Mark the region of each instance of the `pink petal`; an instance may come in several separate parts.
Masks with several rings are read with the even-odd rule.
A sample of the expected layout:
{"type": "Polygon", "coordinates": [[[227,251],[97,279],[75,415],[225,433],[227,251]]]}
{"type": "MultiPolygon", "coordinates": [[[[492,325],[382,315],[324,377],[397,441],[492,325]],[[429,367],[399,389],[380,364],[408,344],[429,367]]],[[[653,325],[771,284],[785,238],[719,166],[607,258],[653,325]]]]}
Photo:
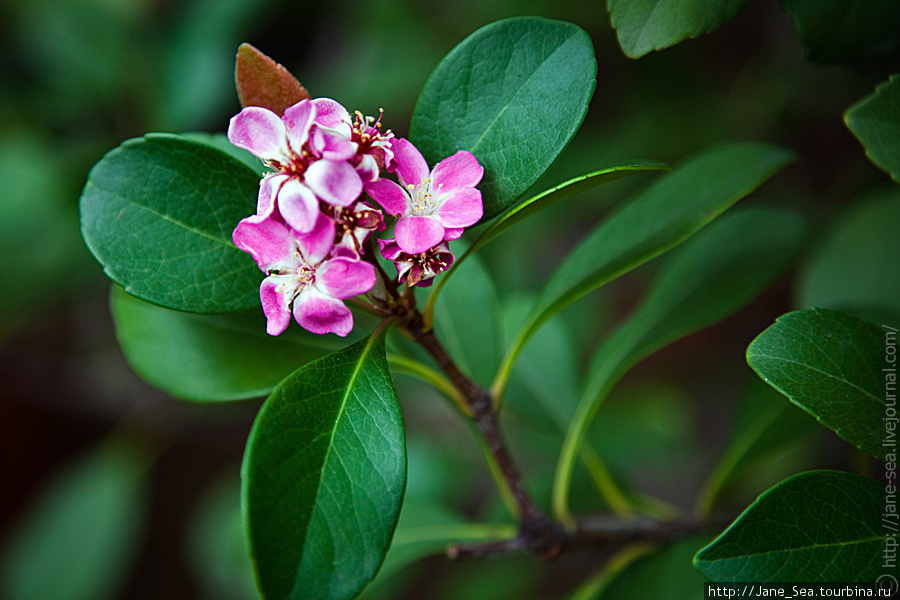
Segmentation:
{"type": "Polygon", "coordinates": [[[311,266],[316,265],[322,261],[330,252],[333,246],[335,234],[335,226],[333,220],[323,213],[319,212],[313,227],[309,233],[297,234],[296,238],[301,250],[303,257],[307,264],[311,266]]]}
{"type": "Polygon", "coordinates": [[[261,181],[257,205],[257,215],[261,217],[267,217],[271,216],[275,208],[276,204],[275,200],[279,189],[289,178],[289,176],[281,173],[267,174],[261,181]]]}
{"type": "Polygon", "coordinates": [[[250,106],[245,108],[230,120],[227,136],[231,143],[250,152],[263,160],[284,160],[288,155],[286,131],[281,118],[273,112],[261,107],[250,106]]]}
{"type": "Polygon", "coordinates": [[[325,98],[318,98],[311,101],[316,109],[316,113],[315,122],[323,126],[337,131],[349,138],[351,131],[351,118],[347,110],[339,103],[333,99],[325,98]]]}
{"type": "Polygon", "coordinates": [[[314,193],[296,177],[290,177],[281,187],[277,195],[277,200],[280,213],[288,225],[298,232],[303,233],[308,232],[314,228],[319,210],[319,202],[314,193]]]}
{"type": "Polygon", "coordinates": [[[452,191],[444,197],[443,201],[436,214],[437,218],[445,228],[461,228],[468,227],[476,223],[483,216],[483,209],[481,192],[475,188],[463,187],[452,191]]]}
{"type": "Polygon", "coordinates": [[[450,241],[459,239],[462,235],[464,231],[464,228],[445,228],[444,241],[450,241]]]}
{"type": "Polygon", "coordinates": [[[426,161],[412,143],[405,139],[400,138],[392,141],[391,148],[394,154],[394,158],[392,164],[393,171],[397,173],[399,177],[401,185],[405,187],[409,184],[418,185],[429,176],[429,171],[426,161]]]}
{"type": "Polygon", "coordinates": [[[271,219],[259,221],[257,217],[250,217],[242,220],[233,232],[233,241],[239,249],[251,253],[261,270],[266,271],[272,266],[289,260],[294,247],[292,235],[287,227],[271,219]]]}
{"type": "Polygon", "coordinates": [[[410,216],[402,217],[396,222],[395,229],[396,241],[402,250],[411,254],[417,254],[425,251],[441,242],[444,237],[444,228],[438,221],[431,217],[419,217],[410,216]]]}
{"type": "Polygon", "coordinates": [[[351,298],[369,291],[375,285],[375,270],[372,264],[358,260],[340,257],[329,260],[322,264],[316,271],[316,284],[319,289],[328,295],[340,299],[351,298]]]}
{"type": "Polygon", "coordinates": [[[379,168],[376,160],[371,154],[366,154],[361,157],[355,167],[364,184],[377,180],[379,176],[379,168]]]}
{"type": "Polygon", "coordinates": [[[286,109],[282,118],[286,129],[286,133],[291,146],[295,152],[299,153],[301,148],[307,141],[309,136],[309,132],[314,120],[316,113],[315,106],[308,100],[301,100],[301,101],[286,109]]]}
{"type": "Polygon", "coordinates": [[[296,320],[303,328],[317,334],[323,334],[332,332],[342,337],[346,336],[353,328],[353,320],[351,311],[339,300],[325,296],[312,289],[307,289],[298,296],[294,302],[293,313],[296,320]]]}
{"type": "Polygon", "coordinates": [[[437,164],[431,174],[432,182],[432,189],[445,193],[461,187],[474,187],[480,182],[485,171],[471,152],[460,150],[453,155],[443,160],[437,164]]]}
{"type": "Polygon", "coordinates": [[[402,251],[395,239],[377,239],[380,251],[382,255],[385,259],[395,261],[402,252],[402,251]]]}
{"type": "Polygon", "coordinates": [[[365,185],[365,190],[368,195],[380,205],[388,213],[394,216],[404,214],[409,209],[410,203],[409,195],[396,183],[387,179],[379,179],[365,185]]]}
{"type": "Polygon", "coordinates": [[[325,159],[341,161],[348,160],[356,155],[357,148],[357,144],[338,134],[316,127],[313,133],[313,148],[318,155],[325,159]]]}
{"type": "Polygon", "coordinates": [[[277,291],[278,281],[272,277],[268,277],[262,281],[260,288],[260,294],[262,306],[267,319],[267,332],[269,335],[276,336],[282,333],[287,327],[290,321],[291,312],[288,306],[288,298],[283,294],[277,291]]]}
{"type": "Polygon", "coordinates": [[[323,159],[311,164],[305,173],[306,184],[312,189],[319,198],[333,205],[346,206],[350,205],[361,195],[363,187],[361,179],[354,168],[348,162],[323,159]]]}

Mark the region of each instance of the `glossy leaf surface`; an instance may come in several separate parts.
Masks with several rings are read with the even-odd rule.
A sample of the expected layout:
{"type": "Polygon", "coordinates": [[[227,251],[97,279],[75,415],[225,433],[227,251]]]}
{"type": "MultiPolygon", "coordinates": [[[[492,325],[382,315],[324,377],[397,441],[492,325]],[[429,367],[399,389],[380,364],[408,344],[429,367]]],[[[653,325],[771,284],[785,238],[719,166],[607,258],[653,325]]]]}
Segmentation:
{"type": "Polygon", "coordinates": [[[885,504],[885,486],[875,481],[855,474],[836,471],[812,471],[793,476],[764,493],[720,536],[695,556],[694,565],[709,579],[716,582],[750,581],[759,582],[873,582],[884,573],[882,562],[887,536],[880,520],[885,504]]]}
{"type": "Polygon", "coordinates": [[[620,46],[625,54],[631,58],[638,58],[652,51],[669,47],[689,38],[694,38],[713,31],[732,19],[751,0],[607,0],[611,23],[616,30],[620,46]]]}
{"type": "MultiPolygon", "coordinates": [[[[842,438],[883,461],[888,450],[883,444],[885,415],[887,406],[885,382],[892,375],[881,370],[893,366],[885,361],[886,348],[891,335],[896,345],[896,331],[887,331],[847,313],[823,309],[790,312],[782,316],[751,343],[747,350],[747,362],[763,379],[842,438]]],[[[896,384],[896,372],[892,377],[896,384]]]]}
{"type": "Polygon", "coordinates": [[[259,285],[262,275],[250,255],[237,249],[232,242],[232,232],[242,218],[255,213],[260,175],[241,162],[210,146],[173,135],[151,134],[142,138],[128,141],[106,155],[91,171],[81,199],[81,219],[84,238],[109,277],[132,295],[166,307],[197,313],[220,313],[259,307],[259,285]]]}
{"type": "Polygon", "coordinates": [[[383,336],[377,335],[304,366],[281,383],[263,405],[250,434],[243,465],[243,500],[248,538],[258,584],[265,599],[348,599],[354,597],[377,574],[395,530],[406,481],[406,456],[403,424],[385,357],[383,336]]]}
{"type": "Polygon", "coordinates": [[[485,220],[508,208],[539,179],[567,145],[584,118],[595,85],[596,65],[591,39],[583,30],[573,24],[536,17],[516,17],[495,22],[480,29],[465,39],[444,58],[426,82],[418,101],[411,126],[410,137],[431,166],[460,150],[469,150],[486,170],[479,188],[483,194],[485,220]]]}
{"type": "Polygon", "coordinates": [[[892,75],[887,82],[882,83],[876,87],[876,91],[848,109],[844,116],[845,123],[864,147],[867,155],[873,163],[890,174],[894,181],[900,182],[900,75],[892,75]]]}
{"type": "Polygon", "coordinates": [[[282,335],[275,337],[266,334],[265,316],[237,313],[222,315],[200,315],[171,310],[145,302],[126,293],[117,285],[111,290],[110,303],[118,341],[131,367],[151,384],[178,398],[197,401],[227,401],[261,397],[270,393],[277,384],[300,366],[339,348],[343,345],[335,336],[310,334],[294,324],[282,335]]]}

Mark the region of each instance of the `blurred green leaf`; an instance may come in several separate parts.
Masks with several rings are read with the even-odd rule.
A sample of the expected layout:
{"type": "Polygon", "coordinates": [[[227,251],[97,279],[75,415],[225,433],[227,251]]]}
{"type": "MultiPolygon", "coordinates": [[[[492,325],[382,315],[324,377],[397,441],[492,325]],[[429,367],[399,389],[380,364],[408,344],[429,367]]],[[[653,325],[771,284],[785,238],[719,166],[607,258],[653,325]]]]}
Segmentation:
{"type": "Polygon", "coordinates": [[[26,518],[20,523],[6,544],[0,577],[0,591],[6,600],[109,600],[119,593],[133,565],[146,524],[149,500],[144,478],[150,461],[142,448],[124,440],[114,440],[102,445],[71,463],[58,473],[38,498],[26,518]]]}
{"type": "Polygon", "coordinates": [[[882,445],[886,407],[885,378],[891,374],[882,372],[882,367],[891,366],[885,360],[885,350],[890,334],[873,324],[846,313],[823,309],[790,312],[782,316],[751,343],[747,350],[747,362],[764,380],[843,439],[882,460],[887,460],[888,448],[882,445]]]}
{"type": "Polygon", "coordinates": [[[588,35],[576,25],[537,17],[515,17],[490,24],[470,35],[444,58],[428,79],[419,98],[411,125],[410,138],[431,165],[462,149],[472,152],[486,171],[479,187],[483,193],[484,221],[502,212],[538,180],[566,146],[584,119],[595,84],[596,66],[592,43],[588,35]]]}
{"type": "Polygon", "coordinates": [[[732,19],[751,0],[607,0],[611,25],[616,30],[620,46],[628,57],[636,59],[652,51],[669,47],[689,38],[695,38],[715,30],[732,19]]]}
{"type": "Polygon", "coordinates": [[[226,475],[217,480],[205,493],[194,513],[188,539],[188,556],[195,576],[199,581],[204,592],[202,597],[211,600],[259,600],[245,537],[241,507],[240,477],[238,472],[229,470],[226,475]]]}
{"type": "Polygon", "coordinates": [[[18,321],[22,312],[28,312],[36,308],[71,301],[70,295],[49,293],[45,286],[36,285],[36,273],[52,273],[55,287],[68,290],[77,289],[77,282],[85,277],[92,262],[78,233],[77,214],[68,197],[70,191],[63,177],[47,176],[64,170],[63,162],[54,154],[52,139],[38,132],[7,133],[0,140],[0,180],[3,184],[3,195],[0,204],[0,270],[0,330],[4,321],[18,321]]]}
{"type": "Polygon", "coordinates": [[[461,369],[483,385],[489,383],[500,359],[500,335],[497,292],[491,275],[478,259],[467,262],[451,284],[439,298],[435,306],[435,328],[439,338],[461,369]]]}
{"type": "Polygon", "coordinates": [[[751,192],[788,162],[792,156],[788,151],[769,145],[747,143],[721,145],[694,157],[660,180],[594,228],[562,262],[543,291],[534,310],[521,329],[506,355],[494,383],[494,392],[502,391],[508,372],[524,344],[549,317],[585,295],[684,241],[737,201],[751,192]]]}
{"type": "Polygon", "coordinates": [[[249,437],[242,470],[245,519],[258,585],[264,597],[303,600],[313,597],[324,599],[348,599],[357,595],[374,577],[384,559],[396,525],[406,481],[406,450],[400,412],[384,353],[384,335],[377,335],[306,365],[282,382],[263,405],[249,437]]]}
{"type": "Polygon", "coordinates": [[[266,396],[282,380],[299,367],[345,345],[330,336],[314,335],[295,326],[276,338],[267,334],[265,317],[261,314],[199,315],[166,309],[143,301],[128,294],[118,286],[112,286],[110,303],[118,341],[131,367],[151,384],[178,398],[197,401],[230,401],[266,396]]]}
{"type": "Polygon", "coordinates": [[[841,216],[816,250],[799,278],[798,289],[798,304],[804,308],[829,308],[849,311],[867,319],[871,315],[900,321],[900,275],[896,268],[897,258],[900,254],[900,238],[897,234],[897,225],[900,221],[900,191],[892,190],[866,199],[841,216]]]}
{"type": "Polygon", "coordinates": [[[708,517],[718,494],[726,483],[754,465],[801,441],[819,428],[816,421],[790,403],[780,394],[756,378],[751,383],[744,397],[739,415],[728,447],[712,470],[698,495],[697,504],[701,515],[708,517]]]}
{"type": "Polygon", "coordinates": [[[873,582],[885,572],[882,566],[888,534],[880,523],[885,501],[885,486],[875,481],[855,474],[835,471],[811,471],[791,477],[762,494],[724,533],[696,555],[694,565],[713,582],[792,582],[873,582]]]}
{"type": "Polygon", "coordinates": [[[667,168],[664,164],[653,161],[645,161],[621,165],[600,170],[571,179],[539,194],[515,206],[503,214],[482,233],[471,247],[462,254],[448,273],[439,280],[425,308],[426,320],[433,309],[432,304],[451,276],[467,258],[501,234],[528,217],[582,192],[606,182],[615,180],[630,174],[667,168]]]}
{"type": "Polygon", "coordinates": [[[241,162],[209,146],[174,135],[151,134],[142,138],[128,141],[106,155],[91,171],[81,199],[82,233],[90,248],[110,278],[132,295],[166,307],[198,313],[219,313],[258,307],[261,274],[250,255],[236,248],[232,241],[232,232],[242,218],[254,213],[260,177],[241,162]]]}
{"type": "Polygon", "coordinates": [[[847,126],[865,148],[867,156],[876,165],[890,174],[893,180],[900,183],[900,75],[890,75],[889,80],[878,85],[875,92],[850,107],[844,115],[844,120],[847,126]]]}
{"type": "Polygon", "coordinates": [[[804,222],[796,215],[772,209],[756,208],[736,212],[723,218],[683,247],[666,265],[639,308],[605,340],[593,358],[584,392],[569,428],[560,458],[554,490],[554,506],[558,515],[566,515],[567,495],[575,453],[579,450],[589,425],[605,397],[622,375],[639,360],[674,340],[713,323],[740,308],[762,290],[796,256],[804,236],[804,222]]]}
{"type": "Polygon", "coordinates": [[[165,46],[165,77],[164,92],[160,97],[159,120],[167,130],[180,130],[210,127],[209,116],[219,114],[230,105],[237,106],[234,84],[235,54],[245,32],[269,12],[276,3],[272,0],[190,0],[177,5],[181,10],[170,41],[165,46]]]}
{"type": "Polygon", "coordinates": [[[781,0],[782,7],[791,17],[808,59],[815,62],[827,64],[845,62],[862,58],[874,58],[896,50],[900,45],[900,4],[894,0],[781,0]]]}
{"type": "Polygon", "coordinates": [[[610,584],[599,598],[603,600],[644,600],[659,596],[661,586],[665,586],[665,597],[681,600],[704,600],[703,584],[705,580],[692,566],[692,558],[696,552],[708,542],[707,538],[702,540],[694,539],[678,542],[662,549],[650,556],[641,558],[631,565],[615,579],[610,584]]]}

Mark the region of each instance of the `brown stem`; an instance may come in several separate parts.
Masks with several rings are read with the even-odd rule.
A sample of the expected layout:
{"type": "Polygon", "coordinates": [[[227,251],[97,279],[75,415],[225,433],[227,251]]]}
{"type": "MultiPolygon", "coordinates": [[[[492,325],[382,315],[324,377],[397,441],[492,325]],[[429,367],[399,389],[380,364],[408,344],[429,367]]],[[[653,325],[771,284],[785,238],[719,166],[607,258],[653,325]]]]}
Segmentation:
{"type": "Polygon", "coordinates": [[[521,547],[529,550],[550,560],[559,554],[566,542],[567,536],[561,526],[551,521],[544,515],[527,490],[506,446],[499,428],[499,423],[490,392],[486,390],[462,373],[436,337],[433,330],[426,331],[421,314],[416,308],[408,313],[402,325],[415,341],[424,347],[458,390],[463,394],[471,419],[498,467],[515,503],[520,523],[520,531],[515,541],[500,544],[507,551],[521,547]]]}

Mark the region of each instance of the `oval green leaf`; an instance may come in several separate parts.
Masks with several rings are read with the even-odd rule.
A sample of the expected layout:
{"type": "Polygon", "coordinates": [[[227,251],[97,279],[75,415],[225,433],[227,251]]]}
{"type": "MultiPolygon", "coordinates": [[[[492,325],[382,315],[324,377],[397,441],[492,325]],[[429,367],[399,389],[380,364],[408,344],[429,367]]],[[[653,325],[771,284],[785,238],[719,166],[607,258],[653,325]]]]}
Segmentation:
{"type": "Polygon", "coordinates": [[[244,163],[208,145],[173,135],[151,134],[141,138],[128,141],[109,153],[92,169],[81,197],[82,233],[89,247],[109,277],[132,295],[169,308],[198,313],[222,313],[258,307],[261,274],[250,256],[233,245],[231,233],[242,218],[254,214],[260,177],[244,163]]]}
{"type": "Polygon", "coordinates": [[[894,181],[900,182],[900,75],[895,74],[876,87],[876,91],[848,109],[844,116],[844,120],[847,126],[865,148],[866,154],[873,163],[888,173],[894,181]]]}
{"type": "Polygon", "coordinates": [[[417,103],[410,129],[410,138],[431,165],[461,150],[471,151],[486,170],[480,186],[483,194],[485,220],[502,212],[538,180],[568,144],[583,120],[596,83],[596,62],[590,37],[576,25],[537,17],[516,17],[495,22],[476,31],[457,46],[441,61],[424,86],[417,103]]]}
{"type": "Polygon", "coordinates": [[[812,471],[793,476],[764,493],[720,536],[695,556],[693,565],[713,582],[873,582],[885,572],[882,566],[888,536],[880,521],[885,505],[886,487],[878,482],[855,474],[835,471],[812,471]]]}
{"type": "Polygon", "coordinates": [[[751,0],[607,0],[611,24],[616,30],[620,46],[627,56],[636,59],[652,51],[670,47],[688,38],[695,38],[715,30],[732,19],[751,0]]]}
{"type": "Polygon", "coordinates": [[[0,568],[0,596],[9,600],[104,600],[116,597],[136,559],[148,516],[149,497],[144,476],[150,461],[144,449],[126,440],[114,439],[80,457],[57,474],[34,504],[32,510],[13,532],[5,545],[3,562],[0,568]]]}
{"type": "Polygon", "coordinates": [[[406,455],[404,433],[400,412],[384,353],[384,336],[377,335],[303,366],[279,385],[263,405],[251,432],[243,462],[243,500],[249,544],[259,588],[266,600],[350,599],[373,579],[385,556],[397,522],[406,481],[406,455]]]}
{"type": "Polygon", "coordinates": [[[178,398],[195,401],[218,402],[262,397],[270,393],[277,384],[300,366],[342,347],[334,336],[312,334],[295,326],[276,338],[267,334],[265,317],[261,314],[200,315],[167,309],[143,301],[128,294],[120,287],[112,286],[110,304],[118,341],[131,367],[146,381],[178,398]]]}
{"type": "Polygon", "coordinates": [[[883,445],[887,404],[887,383],[892,382],[891,396],[895,402],[896,371],[887,354],[891,339],[896,349],[897,329],[884,329],[847,313],[823,309],[790,312],[782,316],[751,343],[747,350],[747,362],[764,380],[843,439],[882,460],[887,460],[888,448],[883,445]]]}
{"type": "Polygon", "coordinates": [[[506,355],[494,383],[494,393],[501,392],[515,358],[530,336],[551,316],[583,296],[682,242],[707,224],[742,197],[746,196],[793,158],[790,152],[775,146],[753,143],[723,145],[703,152],[664,177],[595,228],[565,259],[544,289],[535,309],[526,321],[506,355]]]}

